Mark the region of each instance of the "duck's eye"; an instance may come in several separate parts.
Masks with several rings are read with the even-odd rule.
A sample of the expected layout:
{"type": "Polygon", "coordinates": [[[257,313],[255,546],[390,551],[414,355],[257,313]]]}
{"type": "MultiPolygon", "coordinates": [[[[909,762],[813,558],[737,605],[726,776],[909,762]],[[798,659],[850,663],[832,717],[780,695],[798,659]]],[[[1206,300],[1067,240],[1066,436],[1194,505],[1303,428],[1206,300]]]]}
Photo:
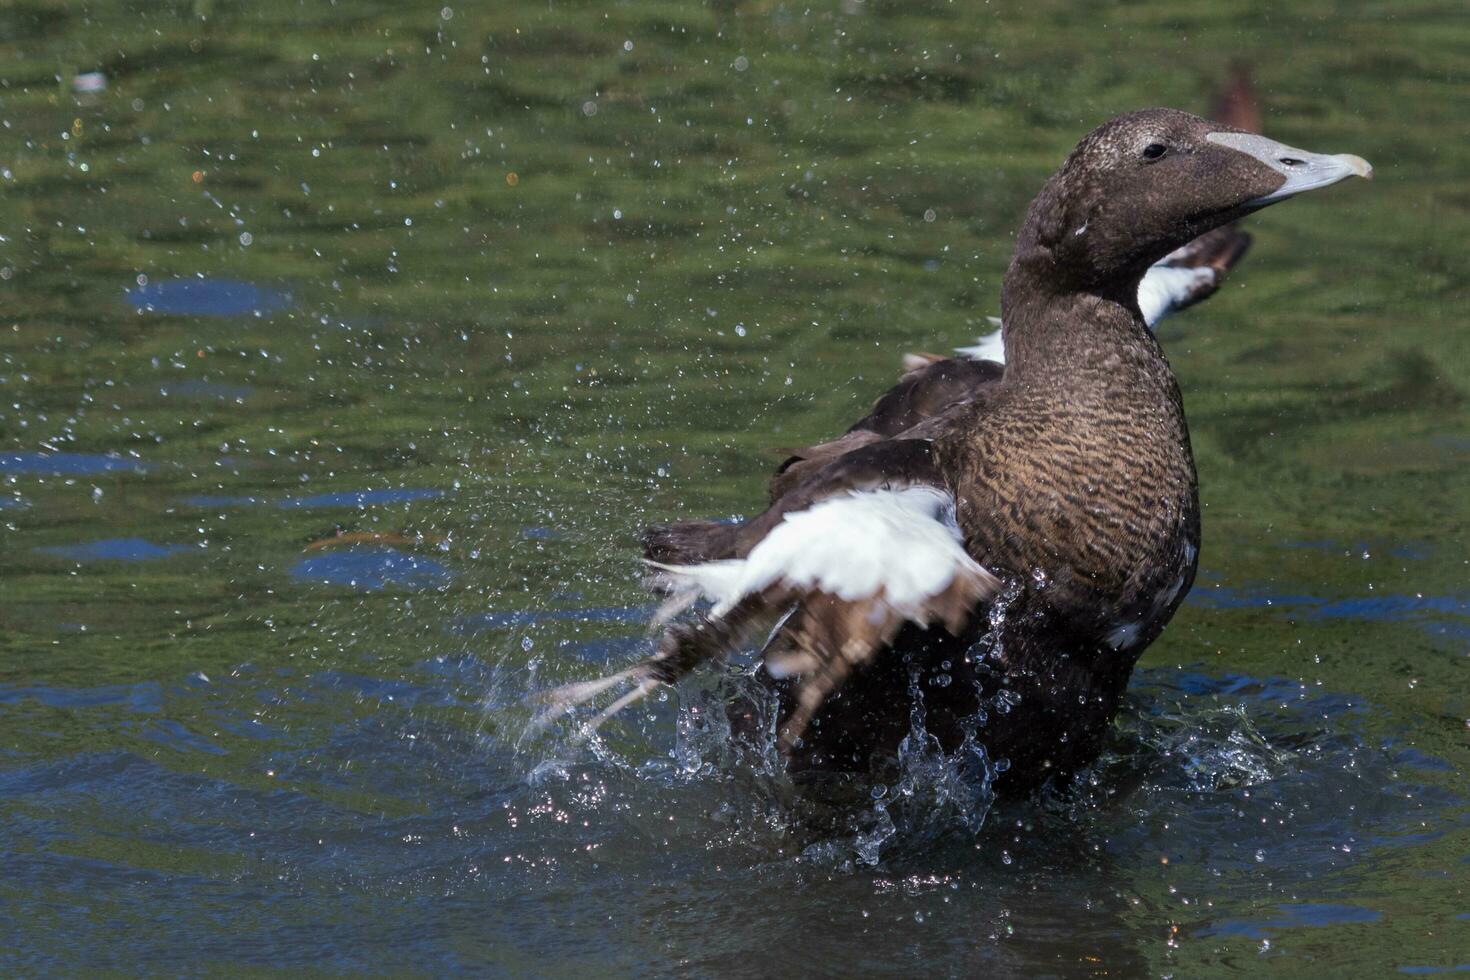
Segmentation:
{"type": "Polygon", "coordinates": [[[1167,152],[1167,147],[1159,143],[1150,143],[1142,152],[1143,158],[1147,160],[1156,160],[1164,156],[1167,152]]]}

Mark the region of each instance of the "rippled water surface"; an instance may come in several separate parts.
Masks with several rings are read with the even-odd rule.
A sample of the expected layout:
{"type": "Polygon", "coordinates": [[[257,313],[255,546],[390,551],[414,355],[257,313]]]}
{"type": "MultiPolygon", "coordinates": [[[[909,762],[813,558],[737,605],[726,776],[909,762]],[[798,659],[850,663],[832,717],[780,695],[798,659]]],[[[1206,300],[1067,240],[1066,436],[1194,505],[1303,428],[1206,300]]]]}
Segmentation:
{"type": "Polygon", "coordinates": [[[1432,973],[1470,970],[1470,480],[1467,20],[1457,3],[903,3],[354,4],[18,2],[0,5],[0,955],[5,972],[313,970],[398,973],[1131,975],[1432,973]],[[1078,136],[1114,112],[1159,102],[1205,112],[1233,60],[1252,66],[1268,132],[1300,146],[1365,155],[1379,175],[1253,216],[1254,249],[1221,295],[1162,328],[1187,401],[1206,511],[1201,577],[1188,604],[1142,661],[1107,754],[1079,781],[1025,802],[993,802],[981,766],[931,758],[916,741],[893,785],[839,785],[801,794],[757,752],[731,749],[719,720],[743,680],[711,672],[581,741],[562,731],[526,736],[527,692],[610,669],[648,648],[634,533],[647,520],[748,513],[779,447],[838,432],[894,374],[902,351],[946,349],[984,332],[1024,204],[1078,136]]]}

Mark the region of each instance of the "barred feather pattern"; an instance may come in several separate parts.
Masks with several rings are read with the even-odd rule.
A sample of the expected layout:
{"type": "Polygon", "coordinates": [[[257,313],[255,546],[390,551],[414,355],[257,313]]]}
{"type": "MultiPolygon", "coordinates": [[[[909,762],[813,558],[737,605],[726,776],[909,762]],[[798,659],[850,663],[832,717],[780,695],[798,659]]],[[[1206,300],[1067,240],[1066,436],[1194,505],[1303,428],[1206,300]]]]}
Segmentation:
{"type": "Polygon", "coordinates": [[[777,626],[761,654],[769,674],[796,680],[796,705],[778,732],[782,749],[791,749],[829,696],[855,671],[882,654],[905,623],[940,624],[957,636],[967,628],[978,609],[1000,590],[1000,581],[966,554],[954,517],[954,500],[946,490],[920,486],[840,493],[787,516],[744,557],[677,566],[650,562],[654,585],[670,596],[653,620],[664,625],[702,599],[713,603],[708,611],[691,621],[666,624],[654,655],[628,669],[594,681],[573,683],[541,695],[545,706],[534,724],[544,726],[616,687],[626,690],[590,722],[594,727],[662,684],[673,684],[702,664],[722,660],[759,630],[777,626]]]}

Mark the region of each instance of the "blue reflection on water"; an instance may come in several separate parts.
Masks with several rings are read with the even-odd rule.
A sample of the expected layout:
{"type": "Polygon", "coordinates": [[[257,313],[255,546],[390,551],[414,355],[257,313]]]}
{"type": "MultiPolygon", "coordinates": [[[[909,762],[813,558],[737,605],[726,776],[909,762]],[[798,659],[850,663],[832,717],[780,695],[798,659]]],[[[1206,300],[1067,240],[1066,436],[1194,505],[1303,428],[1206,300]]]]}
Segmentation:
{"type": "Polygon", "coordinates": [[[140,537],[103,539],[77,545],[42,547],[34,549],[38,553],[47,554],[79,561],[100,560],[137,562],[155,560],[200,550],[196,547],[183,545],[157,545],[140,537]]]}
{"type": "Polygon", "coordinates": [[[1324,600],[1307,594],[1275,592],[1267,589],[1243,589],[1218,585],[1191,591],[1187,600],[1191,604],[1204,608],[1222,610],[1242,608],[1284,608],[1318,604],[1324,600]]]}
{"type": "Polygon", "coordinates": [[[1189,695],[1224,696],[1234,699],[1250,699],[1266,704],[1293,703],[1310,706],[1315,716],[1324,717],[1366,710],[1363,699],[1310,687],[1302,681],[1285,677],[1259,676],[1230,672],[1215,674],[1189,670],[1174,670],[1166,672],[1140,670],[1137,675],[1140,687],[1147,683],[1175,688],[1189,695]]]}
{"type": "Polygon", "coordinates": [[[1191,604],[1209,609],[1270,608],[1287,617],[1305,621],[1337,619],[1352,619],[1376,622],[1409,622],[1434,635],[1461,637],[1470,636],[1470,595],[1381,594],[1337,599],[1328,599],[1307,594],[1274,592],[1268,588],[1240,589],[1227,586],[1213,586],[1192,591],[1188,600],[1191,604]]]}
{"type": "Polygon", "coordinates": [[[0,472],[37,475],[89,475],[112,472],[146,472],[153,468],[141,460],[108,454],[21,452],[0,453],[0,472]]]}
{"type": "Polygon", "coordinates": [[[293,306],[291,294],[260,287],[246,281],[225,279],[194,278],[167,280],[135,287],[126,291],[127,300],[138,310],[179,315],[224,316],[266,315],[293,306]]]}
{"type": "Polygon", "coordinates": [[[1422,541],[1407,541],[1391,542],[1383,540],[1360,540],[1349,542],[1327,539],[1301,539],[1281,542],[1283,547],[1295,550],[1312,550],[1330,553],[1365,555],[1380,554],[1410,560],[1425,560],[1433,554],[1433,548],[1430,543],[1422,541]]]}
{"type": "Polygon", "coordinates": [[[1470,972],[1470,961],[1452,966],[1435,966],[1431,965],[1413,966],[1402,966],[1398,968],[1398,972],[1413,975],[1424,975],[1454,972],[1470,972]]]}
{"type": "Polygon", "coordinates": [[[75,688],[40,685],[30,686],[0,685],[0,705],[14,704],[29,700],[50,708],[85,708],[103,706],[121,706],[133,711],[153,713],[162,709],[162,687],[158,682],[149,681],[130,685],[118,684],[84,688],[75,688]]]}
{"type": "Polygon", "coordinates": [[[1269,938],[1273,931],[1294,928],[1377,922],[1383,917],[1379,912],[1359,906],[1329,903],[1298,903],[1277,906],[1279,917],[1263,920],[1233,919],[1222,920],[1196,932],[1197,936],[1238,936],[1258,939],[1269,938]]]}
{"type": "MultiPolygon", "coordinates": [[[[363,507],[439,499],[446,495],[444,491],[424,488],[384,488],[386,489],[332,492],[303,497],[285,497],[275,501],[274,506],[283,509],[299,509],[341,507],[363,507]]],[[[267,498],[251,495],[190,495],[179,499],[183,505],[202,508],[252,506],[268,503],[267,498]]]]}
{"type": "Polygon", "coordinates": [[[378,590],[391,586],[415,588],[429,588],[445,584],[454,577],[450,570],[434,560],[384,547],[363,547],[315,556],[301,560],[291,570],[292,577],[298,580],[348,586],[366,590],[378,590]]]}
{"type": "Polygon", "coordinates": [[[382,504],[401,503],[444,497],[444,491],[427,489],[397,488],[389,489],[369,490],[327,493],[301,498],[289,497],[278,501],[276,506],[287,509],[325,507],[363,507],[382,504]]]}

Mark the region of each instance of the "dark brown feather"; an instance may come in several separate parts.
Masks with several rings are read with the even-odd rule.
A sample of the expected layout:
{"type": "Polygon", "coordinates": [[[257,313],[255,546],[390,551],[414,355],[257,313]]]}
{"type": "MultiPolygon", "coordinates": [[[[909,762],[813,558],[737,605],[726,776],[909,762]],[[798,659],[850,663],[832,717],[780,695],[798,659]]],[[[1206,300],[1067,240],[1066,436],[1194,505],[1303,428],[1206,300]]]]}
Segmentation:
{"type": "Polygon", "coordinates": [[[716,559],[727,555],[738,532],[737,528],[726,522],[706,520],[692,520],[665,524],[650,525],[641,534],[643,553],[647,560],[672,565],[694,564],[716,559]]]}
{"type": "Polygon", "coordinates": [[[893,437],[971,397],[978,387],[999,380],[1005,370],[1003,366],[991,361],[945,357],[908,373],[892,388],[877,400],[867,414],[850,428],[849,433],[863,431],[893,437]]]}
{"type": "Polygon", "coordinates": [[[1215,274],[1197,282],[1185,296],[1176,298],[1172,307],[1173,312],[1181,311],[1197,304],[1215,294],[1223,284],[1230,270],[1242,259],[1252,242],[1252,236],[1232,225],[1208,232],[1171,253],[1159,264],[1176,268],[1211,269],[1215,274]]]}

